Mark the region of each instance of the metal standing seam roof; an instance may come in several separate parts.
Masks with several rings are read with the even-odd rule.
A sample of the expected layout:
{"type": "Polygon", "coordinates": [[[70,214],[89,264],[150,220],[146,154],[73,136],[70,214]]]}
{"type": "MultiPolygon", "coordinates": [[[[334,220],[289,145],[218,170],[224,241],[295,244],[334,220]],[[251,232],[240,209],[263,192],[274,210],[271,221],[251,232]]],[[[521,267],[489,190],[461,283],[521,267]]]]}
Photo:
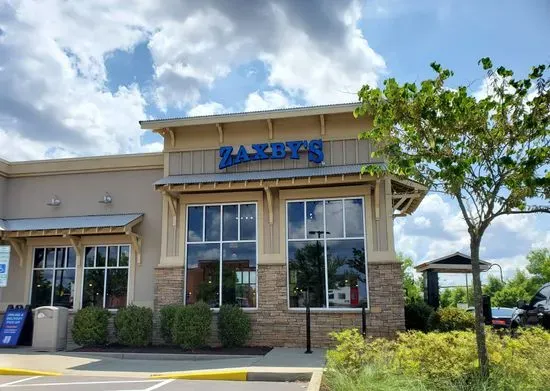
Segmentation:
{"type": "Polygon", "coordinates": [[[304,168],[286,169],[271,170],[244,172],[201,174],[193,174],[168,176],[159,180],[154,183],[154,186],[187,184],[210,183],[236,182],[241,181],[266,180],[326,176],[348,174],[360,174],[362,166],[371,165],[383,165],[383,163],[371,163],[367,164],[361,164],[330,166],[325,166],[304,168]]]}
{"type": "Polygon", "coordinates": [[[8,219],[0,220],[0,230],[9,231],[22,231],[41,230],[64,229],[97,228],[112,227],[122,227],[127,225],[142,217],[144,213],[135,213],[133,214],[92,215],[82,216],[60,217],[30,218],[16,219],[8,219]]]}
{"type": "Polygon", "coordinates": [[[206,115],[194,116],[173,117],[145,120],[139,120],[140,125],[145,125],[166,122],[181,121],[215,119],[222,121],[229,118],[241,118],[245,119],[252,116],[263,115],[270,116],[268,115],[283,113],[302,113],[307,114],[307,111],[329,109],[339,109],[337,108],[348,109],[357,107],[361,104],[358,102],[350,102],[330,104],[306,106],[297,106],[284,108],[265,110],[261,110],[240,112],[226,113],[206,115]]]}

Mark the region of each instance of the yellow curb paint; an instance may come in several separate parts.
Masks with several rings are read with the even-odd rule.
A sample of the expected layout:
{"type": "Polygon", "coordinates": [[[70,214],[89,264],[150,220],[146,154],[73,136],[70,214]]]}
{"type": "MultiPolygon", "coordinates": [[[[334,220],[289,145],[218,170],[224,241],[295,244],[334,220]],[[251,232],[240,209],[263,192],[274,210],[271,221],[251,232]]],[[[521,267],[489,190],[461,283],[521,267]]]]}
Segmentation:
{"type": "Polygon", "coordinates": [[[0,368],[0,375],[24,376],[58,376],[63,374],[56,372],[52,372],[32,370],[16,368],[8,368],[2,367],[4,368],[0,368]]]}
{"type": "Polygon", "coordinates": [[[157,374],[151,375],[151,378],[160,379],[175,379],[198,380],[216,380],[239,381],[246,381],[248,370],[220,370],[218,371],[205,371],[195,372],[191,371],[187,372],[176,372],[157,374]]]}

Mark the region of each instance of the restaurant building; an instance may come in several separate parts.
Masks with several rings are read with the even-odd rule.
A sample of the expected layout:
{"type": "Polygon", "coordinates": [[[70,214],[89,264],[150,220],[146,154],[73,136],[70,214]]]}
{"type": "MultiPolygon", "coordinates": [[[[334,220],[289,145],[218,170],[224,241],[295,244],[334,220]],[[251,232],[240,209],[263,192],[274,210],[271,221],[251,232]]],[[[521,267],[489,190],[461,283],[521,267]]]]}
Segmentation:
{"type": "Polygon", "coordinates": [[[140,121],[141,127],[162,134],[165,143],[163,153],[10,163],[0,160],[0,244],[12,246],[6,287],[0,288],[2,310],[9,304],[51,305],[68,306],[72,312],[90,304],[114,310],[132,303],[158,310],[167,304],[206,301],[214,310],[224,304],[235,304],[244,308],[252,320],[252,345],[299,346],[305,344],[305,304],[310,303],[313,347],[329,344],[328,331],[361,326],[361,306],[367,308],[367,333],[376,336],[389,336],[404,328],[404,305],[401,269],[394,250],[393,219],[414,212],[427,190],[419,183],[390,176],[374,177],[362,172],[362,166],[385,164],[382,159],[372,157],[374,146],[356,136],[372,124],[368,118],[354,119],[355,103],[268,111],[160,120],[140,121]]]}

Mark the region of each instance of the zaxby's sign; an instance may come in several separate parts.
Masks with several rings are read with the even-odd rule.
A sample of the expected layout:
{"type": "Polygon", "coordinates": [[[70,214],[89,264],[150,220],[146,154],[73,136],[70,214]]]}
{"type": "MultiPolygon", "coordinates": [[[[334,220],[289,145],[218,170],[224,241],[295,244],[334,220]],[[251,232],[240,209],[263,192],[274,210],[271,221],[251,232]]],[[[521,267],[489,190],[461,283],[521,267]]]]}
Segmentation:
{"type": "Polygon", "coordinates": [[[221,146],[219,152],[220,159],[219,168],[224,169],[241,163],[260,160],[275,159],[285,159],[289,153],[291,159],[300,159],[300,151],[308,151],[308,160],[316,163],[320,163],[324,160],[323,147],[323,142],[319,139],[315,140],[307,141],[306,140],[294,141],[253,144],[250,146],[254,153],[250,154],[246,147],[241,145],[235,155],[234,150],[233,146],[221,146]]]}

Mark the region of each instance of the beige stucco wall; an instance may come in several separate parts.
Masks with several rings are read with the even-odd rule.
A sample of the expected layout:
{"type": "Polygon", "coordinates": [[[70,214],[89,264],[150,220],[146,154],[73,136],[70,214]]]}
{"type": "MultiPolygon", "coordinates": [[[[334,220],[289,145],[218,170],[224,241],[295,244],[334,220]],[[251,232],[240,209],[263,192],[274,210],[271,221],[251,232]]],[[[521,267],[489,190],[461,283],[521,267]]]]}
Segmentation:
{"type": "MultiPolygon", "coordinates": [[[[135,304],[153,306],[153,270],[160,258],[162,196],[153,189],[153,183],[163,176],[163,169],[157,169],[99,172],[75,174],[30,176],[9,178],[4,200],[5,218],[51,217],[68,216],[131,213],[145,213],[144,220],[133,230],[143,237],[142,246],[141,265],[135,265],[130,271],[131,277],[130,286],[140,287],[129,294],[135,304]],[[50,207],[45,204],[55,194],[61,201],[60,207],[50,207]],[[108,205],[97,202],[102,199],[105,192],[109,192],[113,198],[112,204],[108,205]]],[[[9,303],[24,303],[28,302],[30,284],[32,247],[36,245],[70,245],[68,239],[54,238],[28,239],[28,255],[22,267],[14,253],[10,265],[8,288],[3,289],[1,300],[2,307],[9,303]]],[[[123,235],[102,237],[92,236],[82,238],[83,244],[122,243],[130,243],[129,238],[123,235]]]]}
{"type": "Polygon", "coordinates": [[[2,175],[1,171],[0,174],[0,218],[3,218],[4,214],[4,204],[6,199],[6,195],[7,183],[8,179],[2,175]]]}

